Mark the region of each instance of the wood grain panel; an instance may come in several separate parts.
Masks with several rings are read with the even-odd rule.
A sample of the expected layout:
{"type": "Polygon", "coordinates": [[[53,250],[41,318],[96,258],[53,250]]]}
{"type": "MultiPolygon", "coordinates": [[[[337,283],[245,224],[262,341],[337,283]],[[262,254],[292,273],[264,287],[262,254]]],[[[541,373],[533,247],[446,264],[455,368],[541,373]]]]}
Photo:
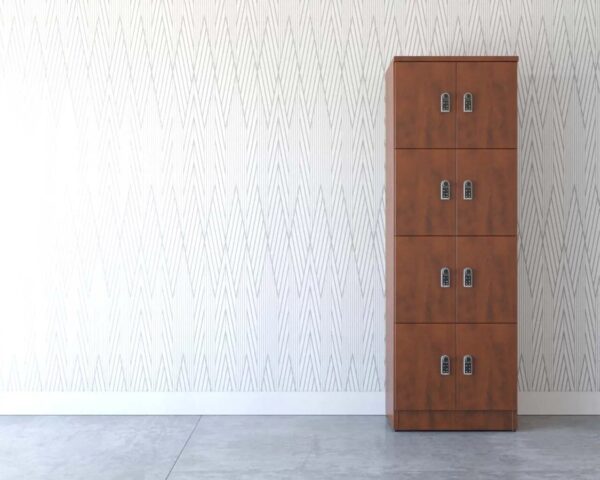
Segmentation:
{"type": "Polygon", "coordinates": [[[471,325],[457,324],[456,329],[456,351],[457,359],[456,378],[456,408],[460,410],[517,410],[517,336],[516,325],[471,325]],[[462,359],[464,355],[471,355],[473,359],[473,372],[470,376],[462,374],[462,359]]]}
{"type": "Polygon", "coordinates": [[[394,62],[395,76],[395,99],[396,117],[395,144],[396,148],[455,148],[455,127],[456,123],[455,106],[455,64],[446,62],[394,62]],[[451,113],[440,113],[440,97],[443,92],[449,92],[451,96],[451,113]]]}
{"type": "Polygon", "coordinates": [[[450,431],[455,430],[455,421],[454,412],[436,411],[397,411],[396,416],[395,429],[403,431],[429,431],[433,430],[446,431],[450,431]]]}
{"type": "Polygon", "coordinates": [[[451,324],[429,325],[407,324],[397,324],[395,336],[396,351],[395,372],[395,409],[400,410],[434,410],[453,409],[455,402],[454,356],[455,342],[455,325],[451,324]],[[451,374],[447,376],[440,375],[440,358],[443,354],[451,357],[451,374]]]}
{"type": "Polygon", "coordinates": [[[459,62],[457,66],[457,93],[456,148],[517,148],[517,62],[459,62]],[[471,92],[473,96],[473,113],[463,113],[462,100],[464,92],[471,92]]]}
{"type": "Polygon", "coordinates": [[[457,179],[456,206],[456,222],[458,235],[516,235],[517,225],[517,151],[513,149],[485,149],[456,150],[456,173],[457,179]],[[473,183],[473,200],[463,200],[463,183],[466,179],[473,183]]]}
{"type": "Polygon", "coordinates": [[[396,323],[453,323],[455,318],[455,286],[457,279],[455,264],[455,237],[396,237],[395,279],[396,323]],[[444,267],[449,267],[451,272],[451,279],[450,288],[440,288],[440,270],[444,267]]]}
{"type": "Polygon", "coordinates": [[[456,254],[457,276],[461,277],[455,282],[457,286],[456,303],[456,323],[516,323],[517,315],[517,284],[516,237],[456,237],[456,254]],[[465,267],[473,268],[473,286],[467,289],[462,286],[462,272],[465,267]]]}
{"type": "Polygon", "coordinates": [[[442,149],[406,149],[396,151],[396,179],[395,192],[396,208],[395,217],[396,235],[454,235],[456,231],[455,219],[456,211],[455,200],[457,193],[455,178],[455,151],[442,149]],[[451,185],[451,200],[440,200],[440,185],[443,180],[448,180],[451,185]]]}
{"type": "Polygon", "coordinates": [[[469,430],[492,431],[515,431],[517,427],[517,416],[515,411],[508,411],[472,412],[452,411],[396,411],[394,429],[401,431],[452,431],[469,430]]]}

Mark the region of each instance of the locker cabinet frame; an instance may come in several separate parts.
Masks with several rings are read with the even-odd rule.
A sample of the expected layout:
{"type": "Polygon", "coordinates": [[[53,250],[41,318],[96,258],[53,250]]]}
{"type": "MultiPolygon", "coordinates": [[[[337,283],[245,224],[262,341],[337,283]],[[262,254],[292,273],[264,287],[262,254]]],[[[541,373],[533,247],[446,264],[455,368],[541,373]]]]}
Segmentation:
{"type": "MultiPolygon", "coordinates": [[[[456,302],[453,322],[433,323],[404,318],[402,322],[398,321],[402,302],[398,303],[399,287],[405,279],[398,277],[397,264],[404,259],[398,255],[396,238],[401,237],[454,237],[457,244],[463,236],[506,236],[515,238],[515,273],[516,265],[517,184],[516,175],[518,158],[517,143],[516,77],[518,57],[395,57],[386,73],[386,119],[386,414],[394,430],[517,430],[516,376],[517,334],[516,301],[516,275],[514,285],[514,315],[506,321],[492,316],[492,322],[462,324],[456,309],[460,308],[456,302]],[[449,377],[455,381],[454,403],[442,411],[439,404],[434,408],[416,409],[398,399],[400,384],[397,378],[407,366],[401,363],[396,342],[409,349],[411,338],[398,338],[398,331],[437,327],[454,329],[455,347],[451,354],[452,371],[449,377]],[[476,354],[473,359],[473,375],[465,376],[466,381],[457,378],[463,357],[468,354],[460,351],[459,332],[472,332],[477,335],[487,328],[513,332],[495,349],[503,356],[511,355],[504,395],[508,402],[471,404],[462,401],[459,392],[468,387],[472,388],[479,377],[477,366],[489,369],[490,362],[476,354]],[[461,148],[458,129],[471,119],[489,117],[491,113],[481,112],[490,102],[481,96],[478,86],[463,85],[459,78],[459,64],[468,70],[470,62],[476,62],[475,69],[485,71],[491,62],[503,62],[510,79],[507,91],[510,105],[500,105],[506,124],[483,140],[473,139],[474,144],[461,148]],[[429,151],[439,155],[439,150],[454,151],[454,177],[451,181],[451,200],[440,200],[454,205],[454,231],[446,225],[436,231],[436,219],[449,207],[432,202],[435,195],[439,199],[440,180],[432,179],[424,182],[428,172],[419,171],[417,165],[400,164],[397,157],[424,158],[429,151]],[[489,158],[500,155],[493,150],[506,150],[506,155],[513,155],[511,171],[500,171],[504,178],[496,177],[483,167],[479,170],[474,163],[473,178],[464,178],[462,158],[477,156],[476,151],[489,158]],[[454,77],[435,94],[429,95],[426,100],[412,90],[422,85],[440,83],[439,79],[406,76],[399,82],[398,71],[451,71],[454,66],[454,77]],[[413,185],[425,185],[413,191],[426,190],[432,196],[424,206],[411,198],[411,183],[401,176],[405,171],[416,177],[413,185]],[[433,119],[423,121],[408,110],[412,105],[425,105],[428,113],[433,119]],[[491,206],[504,206],[503,214],[489,222],[482,213],[491,206]],[[440,112],[440,95],[444,90],[451,93],[449,114],[440,112]],[[464,180],[473,180],[473,200],[462,200],[462,187],[464,180]],[[447,141],[447,135],[429,131],[445,124],[450,126],[454,140],[447,141]],[[468,90],[472,95],[472,112],[463,112],[463,95],[468,90]],[[496,193],[485,187],[489,177],[504,183],[496,193]],[[466,219],[469,215],[472,226],[461,223],[461,211],[466,219]],[[499,145],[494,145],[494,138],[504,138],[499,145]],[[413,137],[402,130],[415,130],[413,137]]],[[[455,255],[451,268],[452,284],[450,290],[455,290],[457,302],[462,285],[463,264],[455,255]]],[[[473,289],[477,290],[478,271],[473,269],[473,289]]],[[[433,358],[431,368],[439,368],[439,358],[433,358]]],[[[494,388],[493,384],[482,382],[482,389],[494,388]]],[[[494,391],[481,397],[494,400],[494,391]]],[[[482,123],[495,128],[493,119],[482,123]]],[[[495,82],[484,78],[486,86],[495,82]]],[[[491,90],[499,91],[496,84],[491,90]]]]}

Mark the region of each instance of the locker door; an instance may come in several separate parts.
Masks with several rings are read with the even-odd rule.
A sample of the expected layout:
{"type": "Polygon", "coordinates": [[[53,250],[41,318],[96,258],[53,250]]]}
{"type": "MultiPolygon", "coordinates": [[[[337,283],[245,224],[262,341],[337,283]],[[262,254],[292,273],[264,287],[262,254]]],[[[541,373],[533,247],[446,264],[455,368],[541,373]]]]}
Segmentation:
{"type": "Polygon", "coordinates": [[[455,369],[454,360],[455,338],[455,326],[446,324],[434,325],[397,324],[395,335],[396,342],[395,379],[395,410],[453,410],[455,403],[455,369]],[[441,358],[444,354],[449,358],[449,369],[444,376],[441,369],[441,358]]]}
{"type": "Polygon", "coordinates": [[[456,148],[517,148],[517,62],[463,62],[457,64],[457,119],[456,148]],[[471,94],[471,103],[465,108],[465,94],[471,94]]]}
{"type": "Polygon", "coordinates": [[[517,217],[517,151],[513,149],[492,149],[488,150],[470,149],[470,150],[456,150],[457,174],[456,209],[457,235],[516,235],[517,217]]]}
{"type": "Polygon", "coordinates": [[[414,149],[396,150],[396,235],[455,235],[455,198],[458,193],[455,183],[455,151],[440,149],[426,150],[414,149]]]}
{"type": "Polygon", "coordinates": [[[394,89],[396,118],[395,123],[395,148],[455,148],[455,99],[456,67],[454,62],[395,62],[394,67],[395,82],[394,89]],[[446,92],[448,96],[448,112],[442,112],[442,96],[446,92]]]}
{"type": "Polygon", "coordinates": [[[455,285],[456,281],[455,262],[455,237],[396,237],[396,323],[455,323],[455,285]]]}
{"type": "Polygon", "coordinates": [[[517,350],[516,325],[460,325],[456,326],[456,400],[456,410],[516,410],[517,394],[517,350]],[[466,355],[472,357],[470,375],[466,375],[463,370],[463,360],[466,355]]]}
{"type": "Polygon", "coordinates": [[[516,323],[517,311],[517,287],[516,237],[458,237],[456,252],[457,278],[455,282],[457,286],[456,303],[456,323],[516,323]]]}

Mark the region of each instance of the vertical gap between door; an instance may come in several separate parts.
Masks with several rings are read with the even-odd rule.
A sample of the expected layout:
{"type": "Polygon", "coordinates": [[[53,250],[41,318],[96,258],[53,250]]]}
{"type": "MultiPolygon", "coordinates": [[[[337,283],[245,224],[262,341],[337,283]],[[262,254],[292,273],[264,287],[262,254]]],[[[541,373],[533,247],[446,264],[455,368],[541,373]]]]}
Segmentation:
{"type": "Polygon", "coordinates": [[[458,399],[458,363],[459,365],[457,346],[458,296],[458,290],[460,281],[459,276],[460,278],[458,263],[458,204],[460,195],[459,192],[458,166],[457,149],[457,138],[459,106],[458,95],[458,61],[455,64],[455,93],[457,101],[456,100],[455,133],[455,143],[454,147],[455,163],[455,173],[456,191],[457,193],[455,203],[455,259],[456,277],[457,279],[455,291],[455,311],[454,332],[455,354],[457,369],[456,367],[455,384],[455,400],[454,411],[458,409],[457,397],[458,399]]]}

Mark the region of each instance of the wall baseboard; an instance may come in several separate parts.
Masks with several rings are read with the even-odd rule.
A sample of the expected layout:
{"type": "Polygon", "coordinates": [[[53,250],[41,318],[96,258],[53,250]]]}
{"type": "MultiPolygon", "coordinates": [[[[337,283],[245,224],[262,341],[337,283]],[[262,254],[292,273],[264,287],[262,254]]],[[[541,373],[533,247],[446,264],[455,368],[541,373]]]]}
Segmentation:
{"type": "Polygon", "coordinates": [[[220,392],[216,393],[186,392],[169,393],[165,392],[103,392],[76,393],[72,392],[16,392],[12,393],[0,393],[0,415],[381,415],[385,410],[385,398],[383,392],[332,392],[328,393],[290,392],[220,392]]]}
{"type": "Polygon", "coordinates": [[[522,415],[600,415],[600,392],[519,392],[518,397],[518,413],[522,415]]]}
{"type": "MultiPolygon", "coordinates": [[[[106,393],[90,392],[83,393],[67,392],[13,392],[0,394],[0,415],[283,415],[383,415],[385,411],[385,397],[383,392],[334,392],[328,393],[288,392],[255,392],[220,392],[216,393],[184,392],[171,393],[143,392],[106,393]]],[[[585,393],[579,392],[519,392],[519,415],[600,415],[600,392],[585,393]]]]}

